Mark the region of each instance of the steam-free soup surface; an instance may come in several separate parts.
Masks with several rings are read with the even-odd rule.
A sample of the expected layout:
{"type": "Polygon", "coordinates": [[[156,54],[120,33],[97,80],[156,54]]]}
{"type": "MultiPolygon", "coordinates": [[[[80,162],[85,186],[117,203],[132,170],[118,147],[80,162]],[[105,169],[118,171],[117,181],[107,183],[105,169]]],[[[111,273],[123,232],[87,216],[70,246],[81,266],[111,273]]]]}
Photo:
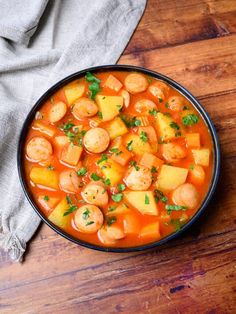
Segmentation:
{"type": "Polygon", "coordinates": [[[88,73],[83,77],[63,87],[44,103],[37,113],[30,127],[25,144],[25,172],[28,185],[35,202],[46,217],[54,224],[76,238],[98,245],[112,247],[129,247],[154,242],[180,229],[198,210],[208,190],[211,179],[213,162],[212,141],[206,124],[187,99],[164,82],[137,72],[118,72],[88,73]]]}

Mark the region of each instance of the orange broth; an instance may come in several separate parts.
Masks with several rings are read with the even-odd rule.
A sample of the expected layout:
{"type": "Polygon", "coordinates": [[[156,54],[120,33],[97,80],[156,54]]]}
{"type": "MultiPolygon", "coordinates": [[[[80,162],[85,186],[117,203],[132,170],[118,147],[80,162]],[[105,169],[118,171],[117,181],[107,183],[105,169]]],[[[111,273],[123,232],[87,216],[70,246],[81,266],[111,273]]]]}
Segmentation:
{"type": "MultiPolygon", "coordinates": [[[[83,147],[83,152],[77,166],[68,165],[60,161],[61,152],[62,148],[55,145],[54,140],[56,136],[65,135],[65,131],[61,130],[61,126],[69,121],[75,125],[82,125],[84,130],[90,129],[90,122],[94,117],[82,120],[77,120],[72,114],[70,109],[74,106],[69,106],[65,93],[65,86],[54,94],[52,98],[47,100],[40,109],[41,119],[39,121],[53,129],[55,133],[52,137],[34,128],[35,119],[29,129],[25,145],[25,155],[24,164],[26,180],[30,191],[36,204],[44,215],[48,218],[55,208],[45,208],[38,200],[38,196],[57,197],[60,201],[68,195],[77,208],[85,204],[80,193],[91,180],[90,173],[97,173],[102,179],[106,179],[97,163],[102,154],[111,155],[109,150],[111,145],[103,153],[95,154],[90,153],[83,147]],[[59,188],[57,189],[51,189],[33,182],[30,178],[30,172],[33,167],[40,167],[44,168],[52,165],[54,171],[58,174],[64,170],[69,169],[74,169],[79,170],[82,166],[88,170],[85,176],[81,177],[82,183],[77,193],[67,193],[59,188]],[[26,147],[28,142],[35,136],[43,136],[52,144],[53,150],[53,154],[49,160],[42,162],[34,162],[29,159],[26,154],[26,147]],[[66,115],[59,121],[53,124],[49,122],[48,117],[49,111],[52,105],[60,101],[64,102],[68,107],[66,115]]],[[[120,114],[127,116],[135,116],[137,120],[142,114],[136,111],[134,105],[138,100],[146,98],[152,101],[156,104],[158,111],[170,114],[171,118],[180,126],[181,134],[182,135],[166,142],[172,142],[177,143],[187,151],[187,156],[174,162],[170,163],[164,159],[161,148],[163,144],[159,141],[157,151],[154,155],[163,160],[164,164],[170,164],[173,166],[189,169],[195,165],[191,147],[187,146],[185,137],[185,133],[200,133],[201,148],[206,148],[210,150],[210,159],[209,166],[202,166],[205,173],[205,179],[202,185],[194,184],[199,196],[198,204],[194,209],[174,210],[168,215],[166,208],[166,204],[170,204],[174,205],[172,198],[173,191],[162,191],[168,200],[167,203],[157,199],[156,205],[158,209],[158,215],[153,215],[143,214],[129,203],[123,199],[120,203],[116,203],[111,199],[111,195],[117,193],[117,184],[114,186],[106,186],[109,196],[109,201],[108,205],[100,208],[104,216],[104,224],[106,224],[106,216],[109,206],[117,206],[121,203],[128,203],[129,211],[136,219],[139,223],[140,229],[154,222],[159,221],[159,232],[157,231],[156,235],[141,237],[139,233],[135,234],[126,234],[122,239],[116,240],[112,245],[107,245],[101,242],[98,236],[97,232],[89,234],[79,231],[73,222],[76,211],[69,214],[70,219],[70,223],[63,227],[64,231],[74,237],[99,246],[126,247],[138,246],[156,241],[169,235],[174,232],[191,219],[199,208],[205,197],[212,177],[213,161],[213,150],[211,137],[207,126],[200,115],[196,111],[189,101],[185,97],[184,104],[200,118],[197,123],[187,127],[182,124],[181,115],[182,111],[178,112],[171,110],[166,103],[171,96],[180,95],[176,90],[170,87],[168,95],[161,102],[147,89],[143,92],[135,94],[130,94],[130,103],[128,108],[123,107],[120,114]]],[[[112,72],[96,73],[94,75],[101,80],[100,84],[101,90],[98,94],[109,96],[116,96],[120,93],[102,85],[111,74],[123,84],[122,88],[126,88],[124,82],[126,77],[131,72],[125,72],[116,71],[112,72]]],[[[79,83],[85,84],[85,90],[82,97],[89,97],[89,88],[90,83],[84,77],[69,84],[69,86],[75,86],[79,83]]],[[[123,230],[124,219],[126,214],[116,214],[116,220],[113,224],[123,230]]],[[[158,139],[160,139],[160,133],[155,121],[157,116],[147,115],[150,125],[154,127],[158,139]]],[[[160,170],[160,167],[153,175],[153,181],[148,191],[155,191],[157,188],[156,184],[160,170]]],[[[137,134],[138,130],[138,126],[128,128],[129,133],[137,134]]],[[[133,154],[132,160],[135,160],[138,165],[142,156],[133,154]]],[[[157,80],[144,75],[148,81],[149,85],[157,80]]],[[[110,121],[99,123],[99,127],[105,128],[110,121]]],[[[124,176],[129,167],[129,162],[123,168],[124,172],[124,176]]],[[[126,185],[125,191],[131,191],[126,185]]],[[[186,182],[190,182],[188,174],[186,182]]],[[[119,183],[125,184],[122,179],[119,183]]],[[[121,137],[126,138],[126,134],[121,137]]]]}

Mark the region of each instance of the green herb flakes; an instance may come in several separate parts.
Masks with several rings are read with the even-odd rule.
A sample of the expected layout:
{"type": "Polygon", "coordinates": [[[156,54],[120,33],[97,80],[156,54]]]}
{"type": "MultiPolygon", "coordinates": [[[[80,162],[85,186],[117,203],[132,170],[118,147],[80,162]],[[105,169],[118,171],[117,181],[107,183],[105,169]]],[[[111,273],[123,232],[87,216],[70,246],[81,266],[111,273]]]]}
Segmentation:
{"type": "Polygon", "coordinates": [[[183,117],[182,118],[182,122],[184,126],[191,126],[197,123],[198,123],[199,119],[199,117],[197,115],[193,114],[189,114],[183,117]]]}
{"type": "Polygon", "coordinates": [[[112,197],[111,197],[113,201],[118,202],[120,202],[123,198],[123,194],[122,193],[119,193],[112,195],[112,197]]]}

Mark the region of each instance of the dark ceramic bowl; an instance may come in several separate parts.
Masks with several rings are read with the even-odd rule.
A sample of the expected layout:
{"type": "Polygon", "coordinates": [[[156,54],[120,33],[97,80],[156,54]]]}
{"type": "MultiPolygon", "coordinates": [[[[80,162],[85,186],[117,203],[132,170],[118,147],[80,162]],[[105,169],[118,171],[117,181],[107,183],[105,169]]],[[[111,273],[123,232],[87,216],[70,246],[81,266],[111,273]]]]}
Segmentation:
{"type": "Polygon", "coordinates": [[[156,247],[179,236],[181,234],[193,224],[205,210],[212,197],[216,187],[219,175],[220,167],[220,150],[217,135],[213,124],[209,116],[193,95],[181,85],[169,78],[161,74],[139,67],[124,65],[108,65],[106,66],[99,66],[83,70],[75,73],[61,80],[44,93],[44,94],[36,103],[31,110],[24,122],[21,132],[18,145],[17,159],[19,178],[25,194],[29,202],[39,216],[46,224],[63,237],[77,244],[96,250],[110,252],[127,252],[140,251],[156,247]],[[84,241],[77,239],[60,229],[46,218],[35,203],[26,183],[23,164],[23,153],[25,140],[29,129],[29,127],[34,118],[36,113],[46,100],[50,98],[56,91],[65,85],[76,79],[83,77],[87,71],[92,72],[117,71],[137,71],[161,80],[168,83],[172,87],[185,96],[192,104],[206,123],[211,134],[214,152],[214,165],[212,177],[208,192],[201,206],[194,216],[182,228],[182,229],[162,239],[151,243],[135,247],[116,248],[112,247],[104,247],[88,243],[84,241]]]}

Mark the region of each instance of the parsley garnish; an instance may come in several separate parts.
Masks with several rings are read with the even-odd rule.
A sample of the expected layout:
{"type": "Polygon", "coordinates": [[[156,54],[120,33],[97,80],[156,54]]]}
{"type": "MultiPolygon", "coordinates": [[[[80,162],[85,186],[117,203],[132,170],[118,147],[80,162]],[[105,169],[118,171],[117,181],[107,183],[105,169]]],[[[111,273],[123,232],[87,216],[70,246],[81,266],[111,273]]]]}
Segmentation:
{"type": "Polygon", "coordinates": [[[108,211],[113,211],[117,208],[114,206],[110,206],[108,209],[108,211]]]}
{"type": "Polygon", "coordinates": [[[147,142],[148,141],[148,137],[146,132],[142,131],[141,130],[140,138],[143,142],[147,142]]]}
{"type": "Polygon", "coordinates": [[[155,198],[156,202],[162,201],[161,202],[165,203],[169,200],[168,199],[164,194],[163,192],[159,190],[155,190],[154,193],[155,191],[155,198]]]}
{"type": "Polygon", "coordinates": [[[122,193],[119,193],[112,195],[112,200],[116,202],[120,202],[123,198],[123,194],[122,193]]]}
{"type": "Polygon", "coordinates": [[[137,171],[141,170],[140,169],[140,168],[141,167],[137,166],[137,162],[133,160],[132,159],[129,163],[129,165],[134,167],[136,170],[137,171]]]}
{"type": "Polygon", "coordinates": [[[115,154],[117,156],[123,153],[122,151],[121,151],[117,148],[111,148],[110,151],[111,152],[115,154]]]}
{"type": "Polygon", "coordinates": [[[165,104],[166,109],[167,108],[169,108],[169,103],[167,101],[165,104]]]}
{"type": "Polygon", "coordinates": [[[108,158],[107,157],[105,154],[102,154],[101,157],[101,159],[97,161],[97,164],[99,164],[104,161],[107,161],[108,158]]]}
{"type": "Polygon", "coordinates": [[[190,170],[194,170],[194,165],[190,165],[189,168],[190,170]]]}
{"type": "Polygon", "coordinates": [[[82,217],[85,221],[86,220],[89,218],[90,214],[90,212],[88,208],[85,208],[87,209],[83,212],[82,217]]]}
{"type": "Polygon", "coordinates": [[[45,195],[44,198],[45,201],[48,201],[49,200],[49,196],[45,195]]]}
{"type": "Polygon", "coordinates": [[[146,194],[145,196],[145,203],[146,205],[150,204],[149,198],[146,194]]]}
{"type": "Polygon", "coordinates": [[[152,116],[156,116],[158,112],[158,110],[154,109],[150,110],[149,109],[149,114],[152,116]]]}
{"type": "Polygon", "coordinates": [[[130,128],[137,126],[140,126],[141,125],[141,121],[135,117],[129,118],[131,117],[128,117],[123,114],[121,115],[120,116],[120,117],[127,127],[130,128]]]}
{"type": "Polygon", "coordinates": [[[100,119],[103,119],[102,111],[101,113],[99,110],[97,114],[100,119]]]}
{"type": "Polygon", "coordinates": [[[125,190],[125,185],[123,184],[118,184],[118,191],[121,192],[125,190]]]}
{"type": "Polygon", "coordinates": [[[111,185],[111,182],[109,178],[108,178],[104,180],[104,183],[107,185],[111,185]]]}
{"type": "Polygon", "coordinates": [[[62,128],[63,131],[67,131],[71,129],[74,125],[75,124],[69,122],[65,124],[64,124],[62,128]]]}
{"type": "Polygon", "coordinates": [[[87,173],[87,169],[84,167],[80,168],[77,172],[78,176],[83,176],[87,173]]]}
{"type": "Polygon", "coordinates": [[[94,181],[98,181],[102,178],[95,173],[92,173],[91,175],[91,179],[94,181]]]}
{"type": "Polygon", "coordinates": [[[68,204],[71,205],[72,205],[72,201],[69,195],[66,195],[66,199],[68,204]]]}
{"type": "Polygon", "coordinates": [[[156,167],[154,166],[152,166],[151,171],[151,173],[156,173],[157,171],[156,167]]]}
{"type": "Polygon", "coordinates": [[[188,207],[179,205],[171,205],[167,204],[165,207],[165,210],[166,208],[168,214],[172,213],[171,212],[171,211],[186,210],[188,209],[188,207]]]}
{"type": "Polygon", "coordinates": [[[174,129],[179,130],[180,128],[178,124],[175,122],[173,120],[170,124],[170,127],[174,129]]]}
{"type": "Polygon", "coordinates": [[[132,151],[132,146],[131,146],[133,142],[133,140],[129,141],[131,142],[128,142],[126,147],[128,151],[132,151]]]}
{"type": "Polygon", "coordinates": [[[86,223],[86,226],[93,224],[94,224],[94,221],[90,221],[86,223]]]}
{"type": "Polygon", "coordinates": [[[141,125],[141,121],[137,119],[135,119],[134,124],[136,126],[140,126],[141,125]]]}
{"type": "Polygon", "coordinates": [[[163,101],[163,99],[161,98],[159,98],[159,102],[162,103],[163,101]]]}
{"type": "Polygon", "coordinates": [[[183,110],[189,110],[189,107],[185,105],[183,108],[183,110]]]}
{"type": "Polygon", "coordinates": [[[67,211],[62,215],[65,216],[66,216],[73,212],[77,210],[78,207],[75,205],[71,205],[67,211]]]}
{"type": "Polygon", "coordinates": [[[54,170],[54,166],[50,165],[46,168],[49,170],[54,170]]]}
{"type": "Polygon", "coordinates": [[[183,125],[188,126],[194,125],[195,124],[199,121],[199,117],[197,115],[193,114],[189,114],[187,115],[183,117],[182,116],[182,121],[183,125]]]}
{"type": "Polygon", "coordinates": [[[107,217],[107,225],[110,226],[117,221],[117,218],[114,216],[110,217],[107,217]]]}
{"type": "Polygon", "coordinates": [[[85,76],[85,78],[88,82],[92,82],[91,83],[89,86],[90,94],[90,98],[94,100],[97,93],[101,91],[100,84],[100,80],[91,73],[89,72],[87,72],[85,76]]]}

